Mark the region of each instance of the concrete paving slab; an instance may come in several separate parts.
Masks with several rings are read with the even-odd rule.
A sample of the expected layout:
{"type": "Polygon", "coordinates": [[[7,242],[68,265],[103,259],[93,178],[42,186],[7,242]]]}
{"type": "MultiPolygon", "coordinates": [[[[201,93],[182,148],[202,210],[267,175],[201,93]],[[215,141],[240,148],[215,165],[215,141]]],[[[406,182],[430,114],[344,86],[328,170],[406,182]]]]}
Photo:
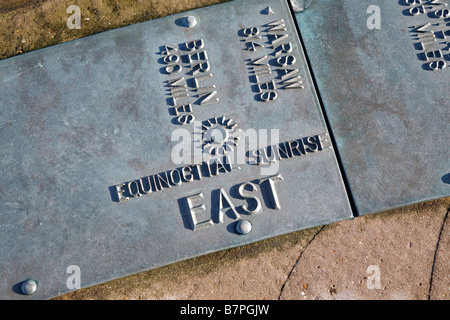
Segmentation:
{"type": "Polygon", "coordinates": [[[305,251],[293,270],[281,295],[281,299],[424,299],[448,296],[450,288],[448,280],[443,279],[442,275],[449,275],[450,269],[440,262],[445,257],[448,246],[443,250],[445,239],[441,238],[439,246],[441,252],[435,253],[442,224],[448,225],[448,204],[444,202],[431,202],[380,214],[370,218],[360,217],[351,221],[336,224],[332,227],[325,227],[305,251]],[[435,261],[435,254],[439,259],[439,265],[435,261]]]}

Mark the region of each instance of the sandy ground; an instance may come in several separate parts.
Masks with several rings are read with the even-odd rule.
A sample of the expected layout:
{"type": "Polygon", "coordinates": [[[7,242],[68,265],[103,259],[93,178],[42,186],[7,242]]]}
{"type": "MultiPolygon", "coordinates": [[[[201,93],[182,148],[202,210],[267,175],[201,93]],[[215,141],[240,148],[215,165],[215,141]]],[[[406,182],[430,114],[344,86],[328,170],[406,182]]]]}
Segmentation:
{"type": "MultiPolygon", "coordinates": [[[[373,215],[301,231],[236,248],[199,257],[66,294],[55,299],[298,299],[450,299],[450,223],[448,217],[450,205],[450,197],[373,215]]],[[[115,28],[203,6],[224,2],[219,0],[148,0],[88,0],[70,1],[48,0],[13,0],[0,4],[0,59],[115,28]],[[68,29],[66,23],[68,16],[67,7],[73,4],[79,5],[82,14],[81,29],[68,29]]]]}
{"type": "Polygon", "coordinates": [[[5,3],[1,1],[0,6],[0,59],[2,59],[52,45],[112,29],[200,7],[225,2],[226,0],[122,0],[67,0],[10,0],[5,3]],[[68,29],[66,22],[71,14],[66,12],[69,5],[78,5],[81,10],[81,29],[68,29]]]}

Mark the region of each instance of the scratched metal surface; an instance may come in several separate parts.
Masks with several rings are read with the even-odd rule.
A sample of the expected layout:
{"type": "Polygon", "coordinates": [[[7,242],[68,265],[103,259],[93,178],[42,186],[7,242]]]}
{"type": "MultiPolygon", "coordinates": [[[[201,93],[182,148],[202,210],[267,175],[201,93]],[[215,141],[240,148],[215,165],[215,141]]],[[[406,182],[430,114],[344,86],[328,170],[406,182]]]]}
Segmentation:
{"type": "MultiPolygon", "coordinates": [[[[269,237],[353,217],[333,148],[280,161],[278,172],[284,179],[274,183],[280,208],[275,211],[273,194],[257,185],[255,194],[260,200],[262,212],[254,216],[240,215],[252,223],[253,229],[248,235],[237,235],[234,228],[237,220],[228,206],[221,222],[214,218],[214,225],[193,232],[189,213],[184,210],[186,197],[203,192],[207,210],[199,220],[207,220],[212,206],[218,206],[217,192],[222,187],[236,207],[255,205],[236,196],[236,186],[262,177],[259,166],[244,164],[229,172],[176,186],[119,203],[115,185],[180,167],[171,161],[171,151],[177,143],[170,140],[172,132],[182,127],[193,131],[193,124],[183,126],[175,125],[166,81],[177,76],[164,74],[163,45],[175,45],[180,53],[186,41],[203,39],[213,77],[207,80],[216,86],[218,102],[205,105],[193,104],[195,119],[204,120],[224,115],[234,120],[241,129],[279,129],[279,142],[327,133],[326,128],[290,11],[284,0],[256,1],[238,1],[197,10],[189,13],[198,19],[198,24],[190,29],[183,26],[184,13],[107,32],[4,60],[0,64],[0,135],[2,150],[0,155],[2,200],[0,204],[0,299],[39,299],[52,297],[67,292],[68,266],[77,265],[81,272],[81,286],[85,287],[203,254],[260,240],[269,237]],[[303,83],[304,89],[278,90],[278,99],[267,102],[259,102],[247,63],[249,58],[257,58],[261,48],[254,52],[246,50],[241,29],[260,25],[283,18],[303,83]],[[20,283],[29,278],[39,281],[38,291],[29,297],[20,293],[20,283]]],[[[274,56],[270,56],[271,66],[275,71],[274,56]]],[[[266,43],[272,37],[262,36],[266,43]]]]}
{"type": "Polygon", "coordinates": [[[338,154],[342,160],[343,166],[358,213],[363,215],[450,195],[450,97],[449,93],[450,73],[450,56],[448,38],[450,34],[449,18],[437,18],[428,5],[425,13],[413,16],[408,12],[417,13],[419,5],[407,5],[405,1],[339,1],[325,0],[313,2],[304,12],[295,14],[304,44],[332,132],[335,136],[338,154]],[[436,39],[433,46],[426,45],[427,51],[441,49],[442,58],[426,60],[418,35],[423,42],[427,42],[425,34],[416,32],[414,28],[428,23],[432,23],[423,31],[434,30],[436,39]],[[374,13],[368,9],[371,4],[380,7],[381,29],[369,29],[365,23],[374,13]],[[445,69],[432,71],[428,63],[442,59],[448,65],[445,69]]]}

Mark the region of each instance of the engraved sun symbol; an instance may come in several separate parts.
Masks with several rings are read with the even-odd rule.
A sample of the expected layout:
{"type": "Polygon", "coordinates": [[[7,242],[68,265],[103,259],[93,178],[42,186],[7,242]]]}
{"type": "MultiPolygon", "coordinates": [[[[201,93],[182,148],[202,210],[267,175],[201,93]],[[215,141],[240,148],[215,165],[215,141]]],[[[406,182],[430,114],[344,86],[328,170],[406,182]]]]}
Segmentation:
{"type": "Polygon", "coordinates": [[[228,152],[232,152],[240,139],[239,134],[241,129],[237,129],[237,124],[230,118],[226,118],[224,115],[218,118],[214,118],[207,120],[202,123],[203,143],[203,150],[211,155],[215,156],[220,155],[224,155],[228,152]]]}

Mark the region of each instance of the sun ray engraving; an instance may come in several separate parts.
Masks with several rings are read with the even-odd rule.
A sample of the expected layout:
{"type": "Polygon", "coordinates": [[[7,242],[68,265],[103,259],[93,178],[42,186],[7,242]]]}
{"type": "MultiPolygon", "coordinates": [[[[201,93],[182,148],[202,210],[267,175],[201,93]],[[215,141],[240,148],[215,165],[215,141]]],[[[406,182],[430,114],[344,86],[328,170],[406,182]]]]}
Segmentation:
{"type": "Polygon", "coordinates": [[[202,145],[204,151],[213,156],[219,156],[224,155],[228,152],[232,152],[237,145],[240,139],[239,135],[240,129],[237,129],[238,125],[233,120],[222,115],[221,117],[212,118],[203,122],[202,125],[202,145]]]}

